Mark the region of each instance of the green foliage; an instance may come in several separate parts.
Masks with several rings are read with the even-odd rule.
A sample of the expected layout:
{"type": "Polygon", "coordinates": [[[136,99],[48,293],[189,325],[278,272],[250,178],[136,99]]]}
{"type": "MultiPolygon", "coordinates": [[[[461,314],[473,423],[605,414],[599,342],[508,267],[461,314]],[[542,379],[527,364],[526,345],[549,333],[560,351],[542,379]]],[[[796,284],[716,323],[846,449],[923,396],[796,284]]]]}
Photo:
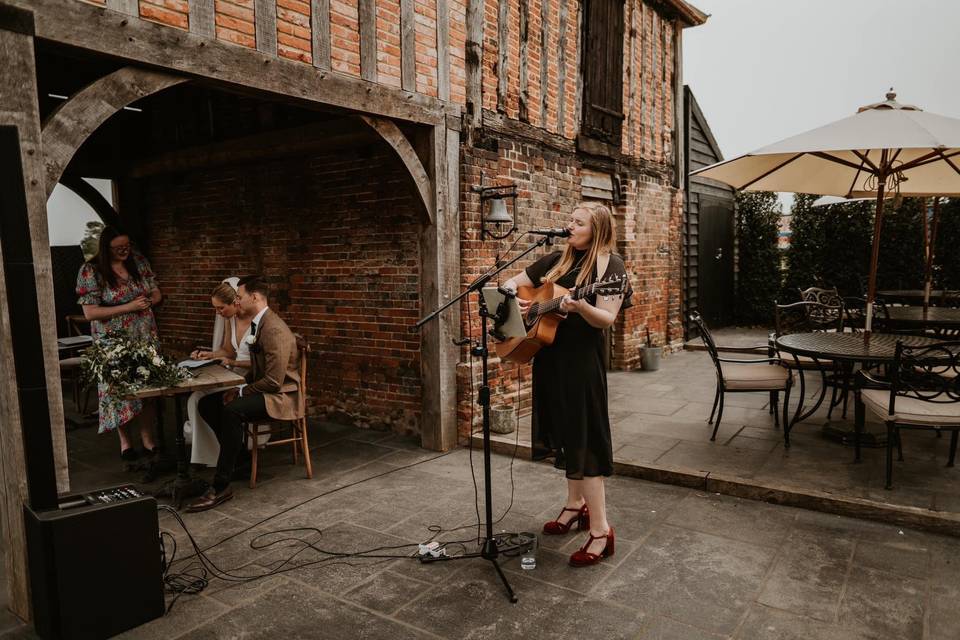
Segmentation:
{"type": "Polygon", "coordinates": [[[81,370],[83,378],[86,382],[105,386],[109,395],[109,401],[116,403],[122,402],[123,398],[143,388],[153,386],[170,386],[189,377],[190,372],[161,355],[154,340],[136,339],[125,332],[114,332],[96,339],[92,345],[84,350],[81,361],[81,370]]]}
{"type": "Polygon", "coordinates": [[[904,198],[898,208],[887,207],[883,217],[880,235],[880,250],[878,262],[878,289],[911,289],[922,288],[924,273],[923,208],[925,200],[917,198],[904,198]]]}
{"type": "Polygon", "coordinates": [[[936,241],[934,282],[936,286],[953,290],[960,290],[960,235],[960,199],[951,199],[941,205],[939,226],[936,241]]]}
{"type": "MultiPolygon", "coordinates": [[[[842,203],[821,207],[811,207],[817,196],[798,194],[793,206],[791,246],[787,254],[787,273],[781,297],[784,302],[798,300],[798,290],[813,286],[836,287],[842,295],[851,296],[865,294],[871,254],[875,206],[875,201],[842,203]]],[[[923,279],[923,260],[922,199],[905,198],[895,206],[893,201],[887,201],[883,220],[878,265],[878,288],[921,288],[923,279]]]]}
{"type": "Polygon", "coordinates": [[[85,259],[88,260],[97,254],[100,235],[105,225],[102,221],[88,221],[86,225],[86,229],[80,244],[85,259]]]}
{"type": "Polygon", "coordinates": [[[780,288],[780,253],[777,246],[781,208],[776,194],[769,192],[738,192],[737,197],[737,227],[739,266],[735,311],[738,322],[744,324],[768,324],[771,319],[773,302],[780,288]]]}

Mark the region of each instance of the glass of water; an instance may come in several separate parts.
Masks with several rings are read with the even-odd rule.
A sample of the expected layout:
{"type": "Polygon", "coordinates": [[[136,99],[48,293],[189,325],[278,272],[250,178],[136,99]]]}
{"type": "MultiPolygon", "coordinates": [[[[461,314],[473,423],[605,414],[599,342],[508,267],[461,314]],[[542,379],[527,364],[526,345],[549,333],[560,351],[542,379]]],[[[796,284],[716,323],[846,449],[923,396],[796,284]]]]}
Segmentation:
{"type": "Polygon", "coordinates": [[[523,570],[531,570],[536,568],[536,555],[538,540],[537,535],[533,535],[528,545],[521,556],[520,565],[523,570]]]}

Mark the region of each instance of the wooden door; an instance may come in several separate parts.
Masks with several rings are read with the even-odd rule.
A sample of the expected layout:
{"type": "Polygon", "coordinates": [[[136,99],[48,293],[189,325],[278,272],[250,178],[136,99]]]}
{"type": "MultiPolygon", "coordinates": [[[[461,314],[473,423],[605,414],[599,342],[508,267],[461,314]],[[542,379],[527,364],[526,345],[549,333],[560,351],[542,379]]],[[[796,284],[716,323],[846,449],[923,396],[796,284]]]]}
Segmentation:
{"type": "Polygon", "coordinates": [[[698,292],[700,313],[710,327],[727,325],[733,322],[734,294],[734,213],[731,203],[712,198],[700,197],[699,236],[698,292]]]}

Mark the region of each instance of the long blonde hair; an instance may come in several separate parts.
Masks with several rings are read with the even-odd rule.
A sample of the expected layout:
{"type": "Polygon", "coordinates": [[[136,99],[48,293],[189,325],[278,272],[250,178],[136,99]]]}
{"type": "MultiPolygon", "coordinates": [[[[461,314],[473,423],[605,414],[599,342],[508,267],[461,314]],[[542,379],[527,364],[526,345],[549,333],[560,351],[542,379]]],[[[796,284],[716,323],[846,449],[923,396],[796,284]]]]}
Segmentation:
{"type": "MultiPolygon", "coordinates": [[[[583,260],[582,266],[575,283],[577,287],[587,283],[594,273],[599,255],[613,252],[616,246],[616,234],[611,210],[605,205],[598,202],[581,202],[574,207],[574,211],[581,210],[589,212],[592,235],[592,242],[583,260]]],[[[553,282],[573,268],[575,259],[574,248],[568,242],[559,261],[543,278],[543,282],[553,282]]]]}

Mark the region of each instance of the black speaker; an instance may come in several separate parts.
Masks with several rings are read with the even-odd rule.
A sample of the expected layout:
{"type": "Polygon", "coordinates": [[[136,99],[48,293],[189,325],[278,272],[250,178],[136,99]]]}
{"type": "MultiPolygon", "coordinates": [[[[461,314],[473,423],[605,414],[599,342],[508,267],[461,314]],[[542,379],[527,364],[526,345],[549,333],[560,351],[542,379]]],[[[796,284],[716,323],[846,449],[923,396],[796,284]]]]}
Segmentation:
{"type": "Polygon", "coordinates": [[[44,639],[97,639],[110,637],[161,616],[164,612],[164,599],[157,505],[155,498],[145,496],[129,484],[82,494],[65,495],[59,498],[60,508],[37,512],[25,506],[25,514],[35,631],[44,639]]]}

